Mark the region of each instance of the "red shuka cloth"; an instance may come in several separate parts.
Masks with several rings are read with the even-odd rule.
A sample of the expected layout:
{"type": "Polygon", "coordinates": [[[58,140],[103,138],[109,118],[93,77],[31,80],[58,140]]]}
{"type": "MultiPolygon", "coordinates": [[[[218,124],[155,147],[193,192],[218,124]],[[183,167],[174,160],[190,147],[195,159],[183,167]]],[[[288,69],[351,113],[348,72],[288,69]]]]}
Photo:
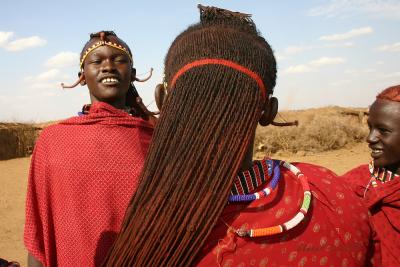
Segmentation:
{"type": "Polygon", "coordinates": [[[277,188],[269,197],[257,200],[249,204],[228,204],[223,212],[222,216],[208,238],[195,264],[197,266],[243,266],[361,266],[365,266],[370,237],[370,229],[367,210],[346,185],[339,180],[335,174],[327,169],[304,163],[293,164],[307,176],[313,196],[310,208],[304,220],[294,228],[281,234],[267,237],[249,238],[241,238],[231,234],[227,234],[228,224],[236,229],[241,228],[251,229],[268,227],[286,222],[298,213],[303,197],[303,191],[300,184],[291,172],[281,167],[281,178],[277,188]]]}
{"type": "Polygon", "coordinates": [[[375,230],[374,239],[375,247],[374,262],[377,266],[394,267],[400,266],[400,193],[400,179],[396,178],[386,183],[377,182],[378,186],[376,187],[369,186],[367,192],[366,190],[371,178],[369,166],[365,164],[358,167],[346,173],[342,177],[347,183],[351,184],[353,189],[356,194],[363,202],[371,212],[371,222],[374,232],[375,230]]]}
{"type": "Polygon", "coordinates": [[[137,180],[142,168],[152,134],[153,128],[148,122],[132,116],[105,103],[98,102],[92,105],[88,115],[71,118],[46,128],[37,141],[32,158],[27,193],[24,240],[27,251],[46,266],[96,266],[100,265],[115,239],[129,201],[137,186],[137,180]]]}

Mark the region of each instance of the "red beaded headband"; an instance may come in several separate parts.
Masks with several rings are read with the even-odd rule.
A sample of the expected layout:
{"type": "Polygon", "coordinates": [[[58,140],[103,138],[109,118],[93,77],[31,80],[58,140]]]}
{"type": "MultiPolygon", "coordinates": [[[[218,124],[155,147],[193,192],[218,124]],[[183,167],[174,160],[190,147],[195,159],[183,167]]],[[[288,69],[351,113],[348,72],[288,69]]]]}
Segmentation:
{"type": "Polygon", "coordinates": [[[258,86],[261,91],[262,95],[265,100],[267,93],[264,83],[258,74],[245,67],[234,62],[229,60],[212,58],[206,58],[208,59],[203,59],[197,60],[187,64],[180,69],[174,76],[170,84],[171,88],[174,86],[178,78],[184,73],[192,68],[209,64],[222,65],[232,68],[241,72],[247,75],[257,82],[258,86]]]}

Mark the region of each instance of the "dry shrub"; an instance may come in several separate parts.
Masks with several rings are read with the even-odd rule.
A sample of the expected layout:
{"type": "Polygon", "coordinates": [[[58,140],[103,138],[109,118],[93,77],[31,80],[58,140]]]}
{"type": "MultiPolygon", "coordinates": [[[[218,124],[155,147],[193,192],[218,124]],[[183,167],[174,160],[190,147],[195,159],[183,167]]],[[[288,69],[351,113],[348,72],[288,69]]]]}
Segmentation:
{"type": "MultiPolygon", "coordinates": [[[[290,121],[299,120],[299,127],[277,127],[271,126],[258,128],[256,133],[255,146],[254,152],[264,155],[269,155],[281,152],[295,153],[300,152],[319,152],[341,148],[355,143],[364,141],[368,132],[365,120],[366,109],[354,109],[335,107],[325,107],[327,108],[311,109],[299,111],[286,111],[281,113],[286,120],[290,121]]],[[[31,153],[40,130],[57,122],[49,122],[38,124],[0,123],[0,160],[26,156],[31,153]]],[[[281,119],[278,115],[278,120],[281,119]]]]}
{"type": "Polygon", "coordinates": [[[311,152],[319,152],[341,148],[351,144],[364,141],[368,132],[367,128],[362,117],[358,116],[359,110],[354,111],[355,116],[344,114],[343,110],[349,110],[336,107],[330,108],[314,109],[302,111],[284,113],[284,117],[290,120],[298,119],[299,123],[299,127],[277,127],[271,126],[258,128],[255,141],[255,152],[262,152],[268,155],[274,154],[280,152],[296,153],[300,151],[311,152]]]}
{"type": "Polygon", "coordinates": [[[30,124],[12,123],[0,123],[0,160],[4,160],[18,157],[22,157],[30,155],[32,153],[35,142],[39,134],[41,128],[30,124]]]}

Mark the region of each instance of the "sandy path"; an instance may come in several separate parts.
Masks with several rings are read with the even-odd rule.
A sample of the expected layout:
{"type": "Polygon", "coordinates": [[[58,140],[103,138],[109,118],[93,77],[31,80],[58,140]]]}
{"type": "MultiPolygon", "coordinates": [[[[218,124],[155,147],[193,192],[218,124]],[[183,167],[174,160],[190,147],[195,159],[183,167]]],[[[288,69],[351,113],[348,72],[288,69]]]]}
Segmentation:
{"type": "Polygon", "coordinates": [[[300,161],[301,162],[307,162],[317,164],[328,168],[335,172],[339,175],[343,174],[354,167],[364,163],[368,163],[370,159],[370,151],[367,145],[363,143],[354,146],[350,148],[341,149],[317,154],[301,155],[288,155],[282,154],[274,157],[276,158],[286,160],[292,162],[300,161]]]}
{"type": "Polygon", "coordinates": [[[24,215],[25,200],[26,184],[29,166],[30,158],[21,158],[3,161],[0,161],[0,257],[9,260],[16,260],[20,262],[22,266],[26,266],[26,253],[23,245],[23,241],[22,237],[23,233],[24,215]]]}
{"type": "MultiPolygon", "coordinates": [[[[26,186],[30,158],[21,158],[5,161],[0,161],[0,257],[9,260],[15,260],[20,262],[22,266],[26,266],[26,251],[23,245],[24,204],[25,200],[26,186]]],[[[342,174],[346,171],[357,165],[368,162],[369,158],[369,150],[365,144],[359,144],[351,148],[338,150],[312,155],[288,155],[282,154],[275,157],[289,161],[298,161],[314,163],[327,167],[334,171],[338,174],[342,174]]]]}

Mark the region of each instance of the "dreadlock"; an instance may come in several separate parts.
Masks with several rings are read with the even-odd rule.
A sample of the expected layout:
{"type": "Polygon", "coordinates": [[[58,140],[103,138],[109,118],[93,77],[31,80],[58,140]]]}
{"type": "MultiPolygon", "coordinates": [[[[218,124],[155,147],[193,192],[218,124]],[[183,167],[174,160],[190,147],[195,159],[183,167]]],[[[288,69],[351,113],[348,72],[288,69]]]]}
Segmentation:
{"type": "MultiPolygon", "coordinates": [[[[140,184],[130,203],[119,235],[104,263],[105,266],[188,266],[192,264],[227,202],[229,192],[255,131],[262,107],[265,101],[256,82],[244,73],[223,65],[211,64],[193,68],[181,75],[169,90],[169,94],[163,107],[140,179],[140,184]]],[[[257,73],[271,94],[276,81],[276,63],[270,46],[257,32],[254,24],[248,15],[210,7],[201,7],[201,22],[190,27],[178,36],[172,44],[165,59],[165,78],[169,83],[176,73],[185,65],[196,60],[207,58],[217,58],[233,61],[257,73]]]]}
{"type": "Polygon", "coordinates": [[[400,85],[396,85],[388,88],[379,93],[376,98],[379,99],[389,100],[392,101],[400,102],[400,85]]]}

